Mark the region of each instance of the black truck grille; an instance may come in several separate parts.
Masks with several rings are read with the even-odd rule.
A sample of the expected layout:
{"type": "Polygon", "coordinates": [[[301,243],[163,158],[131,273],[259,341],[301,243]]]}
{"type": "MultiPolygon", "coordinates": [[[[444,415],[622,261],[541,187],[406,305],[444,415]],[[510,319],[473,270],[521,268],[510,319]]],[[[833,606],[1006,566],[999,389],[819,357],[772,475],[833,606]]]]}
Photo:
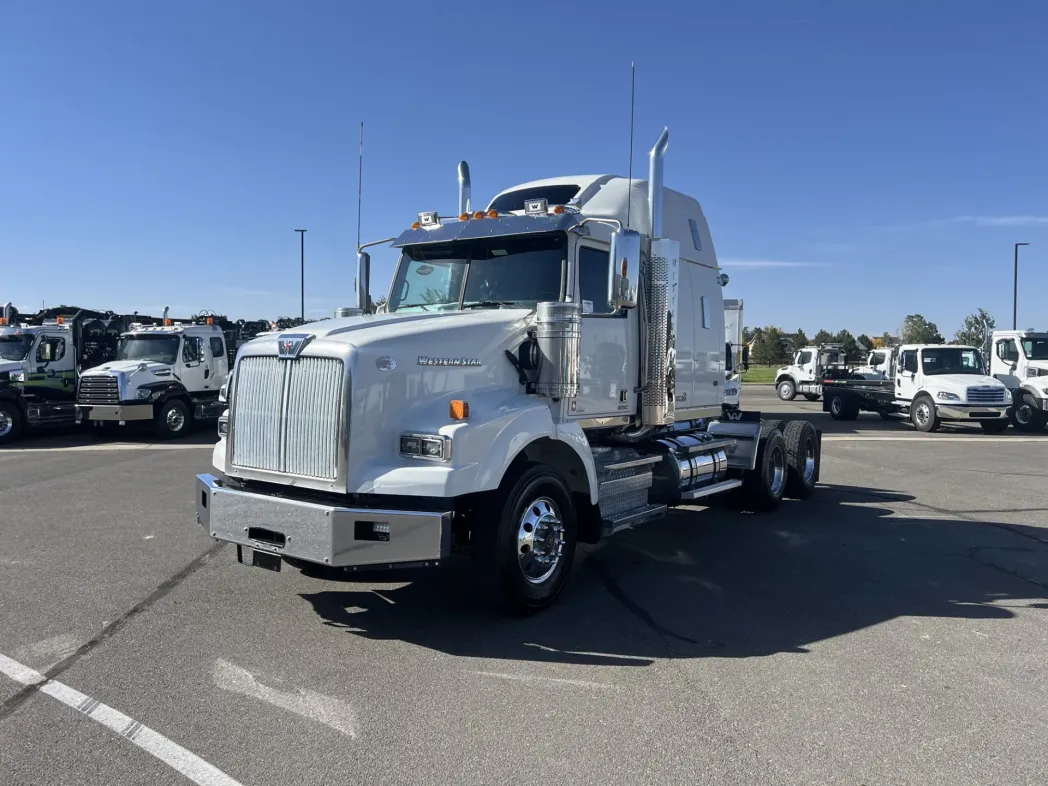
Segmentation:
{"type": "Polygon", "coordinates": [[[102,376],[94,376],[82,377],[79,382],[77,403],[91,405],[112,405],[120,403],[118,381],[115,376],[106,375],[102,376]]]}

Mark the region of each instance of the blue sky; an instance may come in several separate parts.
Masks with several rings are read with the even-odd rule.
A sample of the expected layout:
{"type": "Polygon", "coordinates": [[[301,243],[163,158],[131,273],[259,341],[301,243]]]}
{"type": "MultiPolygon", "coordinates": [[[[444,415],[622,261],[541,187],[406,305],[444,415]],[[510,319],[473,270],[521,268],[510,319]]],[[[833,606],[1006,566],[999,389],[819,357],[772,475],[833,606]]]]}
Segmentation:
{"type": "MultiPolygon", "coordinates": [[[[906,314],[919,311],[950,335],[966,313],[983,306],[1010,324],[1013,242],[1029,241],[1021,253],[1019,323],[1047,328],[1043,303],[1048,277],[1048,110],[1043,91],[1048,69],[1048,6],[1042,2],[658,3],[649,17],[633,18],[638,3],[389,3],[236,1],[161,3],[55,0],[6,4],[0,31],[0,299],[35,308],[44,300],[126,311],[211,309],[250,318],[298,314],[298,228],[306,227],[306,312],[319,317],[353,301],[358,126],[365,122],[363,240],[398,234],[421,209],[455,210],[455,163],[470,161],[475,203],[514,183],[546,176],[627,170],[630,62],[637,59],[635,172],[646,172],[646,152],[664,124],[672,129],[666,184],[700,198],[710,222],[717,251],[731,279],[726,295],[746,300],[746,323],[876,333],[896,330],[906,314]]],[[[396,256],[375,253],[374,289],[386,289],[396,256]]]]}

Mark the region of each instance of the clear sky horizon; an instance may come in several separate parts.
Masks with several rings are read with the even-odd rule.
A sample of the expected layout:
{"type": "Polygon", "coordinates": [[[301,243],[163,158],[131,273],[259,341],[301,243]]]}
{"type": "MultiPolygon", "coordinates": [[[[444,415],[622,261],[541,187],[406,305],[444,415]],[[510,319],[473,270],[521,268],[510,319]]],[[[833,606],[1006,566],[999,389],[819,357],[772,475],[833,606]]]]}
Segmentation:
{"type": "MultiPolygon", "coordinates": [[[[191,313],[206,308],[238,318],[272,318],[299,313],[299,228],[306,228],[306,316],[321,317],[354,300],[358,127],[365,122],[363,241],[396,235],[422,210],[455,211],[457,161],[470,161],[475,205],[513,184],[547,176],[627,171],[630,61],[637,60],[635,174],[646,178],[646,153],[664,124],[672,130],[665,182],[702,202],[729,285],[724,295],[745,300],[745,324],[875,334],[897,331],[906,313],[922,313],[948,337],[979,307],[988,308],[1002,328],[1011,326],[1013,243],[1032,243],[1020,251],[1019,327],[1048,328],[1041,300],[1048,280],[1048,109],[1043,98],[1048,66],[1048,4],[1033,2],[744,3],[662,2],[638,18],[636,3],[389,5],[186,0],[177,4],[58,0],[47,3],[8,3],[0,14],[0,298],[27,310],[63,302],[122,311],[191,313]]],[[[373,294],[385,293],[397,258],[393,250],[374,252],[373,294]]]]}

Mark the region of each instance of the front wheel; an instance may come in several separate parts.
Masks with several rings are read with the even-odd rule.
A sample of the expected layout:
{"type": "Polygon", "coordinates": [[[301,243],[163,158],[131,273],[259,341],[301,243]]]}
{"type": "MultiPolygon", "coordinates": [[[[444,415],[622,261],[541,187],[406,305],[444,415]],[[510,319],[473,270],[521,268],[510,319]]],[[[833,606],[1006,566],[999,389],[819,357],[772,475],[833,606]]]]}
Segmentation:
{"type": "Polygon", "coordinates": [[[784,379],[779,382],[777,386],[777,393],[780,399],[784,401],[792,401],[796,395],[796,387],[793,381],[788,379],[784,379]]]}
{"type": "Polygon", "coordinates": [[[545,466],[532,465],[497,491],[489,515],[481,517],[473,526],[495,528],[492,532],[475,533],[484,571],[495,580],[509,606],[520,613],[531,613],[550,606],[556,599],[569,578],[577,545],[577,518],[571,495],[564,482],[556,472],[545,466]]]}
{"type": "Polygon", "coordinates": [[[1037,406],[1035,399],[1029,393],[1022,393],[1009,412],[1009,416],[1012,424],[1018,430],[1026,432],[1040,432],[1045,426],[1045,415],[1037,406]]]}
{"type": "Polygon", "coordinates": [[[20,410],[13,402],[7,401],[0,401],[0,444],[7,444],[12,443],[18,440],[20,436],[22,428],[22,419],[20,410]]]}
{"type": "Polygon", "coordinates": [[[934,403],[929,396],[920,396],[912,404],[910,413],[911,421],[917,430],[926,433],[930,433],[936,431],[939,427],[940,421],[937,415],[934,403]]]}
{"type": "Polygon", "coordinates": [[[185,435],[190,429],[191,420],[188,408],[182,401],[176,399],[163,403],[156,414],[154,424],[158,435],[163,439],[174,439],[185,435]]]}

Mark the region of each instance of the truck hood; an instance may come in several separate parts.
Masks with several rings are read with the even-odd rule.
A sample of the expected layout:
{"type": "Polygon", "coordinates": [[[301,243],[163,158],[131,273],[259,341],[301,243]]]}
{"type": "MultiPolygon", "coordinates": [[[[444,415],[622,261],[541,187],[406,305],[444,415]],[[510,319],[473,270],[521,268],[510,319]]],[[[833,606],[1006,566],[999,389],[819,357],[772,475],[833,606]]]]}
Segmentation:
{"type": "MultiPolygon", "coordinates": [[[[83,372],[82,376],[102,376],[108,374],[122,374],[129,375],[133,372],[138,372],[138,375],[147,376],[156,376],[158,371],[163,372],[172,372],[172,365],[151,361],[140,361],[128,360],[126,361],[111,361],[83,372]],[[145,365],[145,370],[137,371],[141,365],[145,365]]],[[[168,377],[170,373],[161,375],[168,377]]]]}
{"type": "Polygon", "coordinates": [[[949,392],[957,394],[963,401],[966,397],[966,392],[969,387],[988,387],[1006,389],[1003,383],[992,377],[981,375],[959,374],[944,374],[926,377],[926,387],[931,389],[949,392]]]}
{"type": "Polygon", "coordinates": [[[16,371],[19,371],[23,369],[23,362],[19,361],[14,361],[0,360],[0,373],[16,371]]]}

